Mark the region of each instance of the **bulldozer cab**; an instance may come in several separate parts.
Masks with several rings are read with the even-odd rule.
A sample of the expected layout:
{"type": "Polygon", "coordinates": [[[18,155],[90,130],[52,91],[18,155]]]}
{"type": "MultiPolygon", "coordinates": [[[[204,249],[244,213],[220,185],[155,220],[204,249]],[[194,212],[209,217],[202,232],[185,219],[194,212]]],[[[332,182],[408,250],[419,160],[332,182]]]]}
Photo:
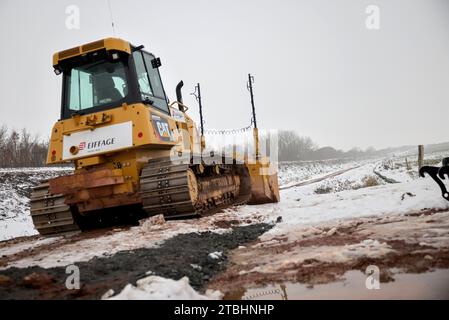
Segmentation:
{"type": "Polygon", "coordinates": [[[165,113],[169,114],[168,102],[159,72],[160,60],[150,53],[144,51],[140,48],[130,46],[130,53],[114,50],[100,50],[63,60],[57,65],[57,71],[63,73],[63,81],[61,119],[67,119],[75,115],[88,114],[118,107],[124,104],[143,103],[165,113]]]}

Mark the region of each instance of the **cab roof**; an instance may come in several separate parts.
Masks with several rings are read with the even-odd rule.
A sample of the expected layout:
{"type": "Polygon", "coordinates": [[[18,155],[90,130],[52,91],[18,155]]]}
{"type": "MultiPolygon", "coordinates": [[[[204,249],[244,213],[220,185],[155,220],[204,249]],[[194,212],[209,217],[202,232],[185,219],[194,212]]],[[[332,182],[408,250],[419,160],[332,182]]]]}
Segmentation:
{"type": "Polygon", "coordinates": [[[109,50],[113,50],[125,52],[131,55],[131,46],[129,42],[118,38],[106,38],[101,40],[96,41],[55,53],[53,56],[53,66],[55,67],[63,60],[71,58],[77,56],[83,55],[87,53],[103,49],[109,50]]]}

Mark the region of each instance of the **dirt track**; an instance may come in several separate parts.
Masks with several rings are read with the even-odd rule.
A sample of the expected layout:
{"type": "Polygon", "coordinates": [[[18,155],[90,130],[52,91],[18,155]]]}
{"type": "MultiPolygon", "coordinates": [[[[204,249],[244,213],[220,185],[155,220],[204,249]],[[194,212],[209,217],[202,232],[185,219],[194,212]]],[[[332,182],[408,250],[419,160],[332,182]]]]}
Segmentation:
{"type": "MultiPolygon", "coordinates": [[[[265,233],[273,226],[254,222],[246,226],[237,226],[244,221],[204,219],[203,223],[210,223],[229,232],[217,232],[185,233],[169,238],[156,247],[125,250],[106,256],[95,257],[87,261],[74,263],[80,268],[82,288],[78,290],[67,290],[64,285],[67,276],[64,265],[45,269],[40,265],[23,268],[12,267],[0,271],[0,299],[98,299],[111,288],[117,293],[126,285],[146,276],[147,272],[168,278],[177,279],[187,275],[193,288],[198,290],[217,289],[225,294],[225,299],[244,299],[246,291],[277,284],[282,286],[286,283],[302,283],[309,287],[341,280],[349,270],[364,271],[369,264],[379,266],[381,283],[394,283],[397,276],[404,273],[424,274],[434,269],[449,269],[449,211],[428,210],[410,215],[356,218],[337,222],[330,222],[297,230],[285,236],[271,236],[265,233]],[[218,251],[224,253],[217,259],[210,258],[209,253],[218,251]]],[[[37,262],[45,256],[72,245],[82,245],[83,241],[95,241],[100,236],[107,241],[108,236],[127,235],[128,228],[90,232],[49,242],[36,236],[16,239],[1,243],[0,249],[30,244],[34,241],[45,241],[32,249],[20,250],[2,257],[0,268],[31,258],[37,262]]],[[[449,298],[449,282],[447,293],[442,293],[436,298],[449,298]]],[[[289,293],[290,298],[297,299],[304,297],[289,293]]],[[[350,298],[357,298],[360,292],[354,292],[350,298]]],[[[160,233],[164,231],[155,229],[149,233],[160,233]]],[[[413,290],[414,284],[406,284],[413,290]]],[[[416,289],[417,298],[422,298],[416,289]]]]}
{"type": "Polygon", "coordinates": [[[81,282],[81,290],[66,290],[65,283],[67,276],[65,267],[57,267],[46,269],[37,266],[26,268],[11,268],[0,271],[0,299],[98,299],[111,288],[117,293],[126,285],[146,276],[150,270],[152,274],[174,279],[179,279],[184,276],[189,276],[191,286],[199,290],[215,275],[226,268],[228,252],[248,242],[254,241],[259,236],[271,227],[266,224],[256,224],[248,226],[234,227],[232,231],[220,234],[211,232],[182,234],[165,241],[159,248],[145,248],[119,252],[109,257],[94,258],[87,262],[75,263],[80,268],[81,282]],[[214,259],[208,255],[212,252],[222,252],[221,257],[214,259]]]}
{"type": "Polygon", "coordinates": [[[324,176],[304,181],[298,182],[293,184],[289,184],[285,186],[280,186],[279,190],[284,190],[296,187],[299,187],[308,185],[323,181],[330,178],[336,177],[345,173],[351,170],[352,170],[356,169],[360,167],[360,164],[359,166],[355,166],[350,168],[341,170],[328,174],[324,175],[324,176]]]}

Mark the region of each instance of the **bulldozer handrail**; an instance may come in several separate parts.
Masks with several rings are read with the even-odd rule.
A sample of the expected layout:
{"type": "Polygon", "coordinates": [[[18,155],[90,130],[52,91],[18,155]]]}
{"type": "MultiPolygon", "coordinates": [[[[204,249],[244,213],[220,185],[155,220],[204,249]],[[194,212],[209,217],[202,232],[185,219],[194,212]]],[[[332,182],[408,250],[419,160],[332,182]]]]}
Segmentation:
{"type": "Polygon", "coordinates": [[[170,103],[169,106],[170,107],[171,107],[176,104],[179,106],[183,107],[184,108],[184,112],[188,111],[189,109],[189,107],[188,107],[182,103],[178,101],[174,101],[170,103]]]}

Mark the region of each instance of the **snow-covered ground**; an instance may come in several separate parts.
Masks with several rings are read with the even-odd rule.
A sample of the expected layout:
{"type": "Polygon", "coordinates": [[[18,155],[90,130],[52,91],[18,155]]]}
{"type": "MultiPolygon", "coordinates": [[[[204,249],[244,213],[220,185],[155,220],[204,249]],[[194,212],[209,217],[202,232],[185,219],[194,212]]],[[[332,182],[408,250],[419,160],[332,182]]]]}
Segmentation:
{"type": "MultiPolygon", "coordinates": [[[[376,166],[375,170],[382,175],[387,177],[397,182],[407,182],[418,179],[418,163],[416,157],[407,155],[402,155],[400,156],[396,156],[379,161],[376,166]]],[[[424,165],[437,166],[441,166],[442,159],[449,156],[449,151],[447,152],[438,152],[432,153],[425,155],[424,165]]]]}
{"type": "MultiPolygon", "coordinates": [[[[405,167],[394,165],[387,170],[383,170],[382,174],[397,181],[398,183],[389,184],[374,174],[374,170],[378,170],[386,163],[400,163],[405,158],[400,157],[392,159],[376,160],[365,164],[355,163],[358,167],[334,177],[319,182],[297,187],[288,188],[281,191],[281,202],[276,204],[268,204],[255,207],[247,206],[240,208],[239,214],[250,217],[256,212],[267,220],[274,220],[278,216],[282,216],[282,221],[262,237],[270,237],[274,235],[287,234],[295,229],[328,221],[359,217],[392,214],[401,214],[418,212],[427,209],[449,209],[449,203],[441,197],[440,189],[430,177],[419,178],[417,164],[411,166],[410,170],[403,171],[405,167]]],[[[434,166],[439,164],[441,154],[431,154],[425,159],[435,162],[434,166]]]]}
{"type": "Polygon", "coordinates": [[[207,290],[204,295],[199,294],[190,286],[188,277],[184,277],[178,280],[174,280],[156,276],[148,276],[137,281],[136,286],[129,284],[119,293],[115,296],[113,291],[110,291],[105,294],[104,299],[115,300],[208,300],[210,299],[217,300],[222,298],[222,292],[207,290]]]}
{"type": "MultiPolygon", "coordinates": [[[[279,164],[279,178],[281,189],[281,203],[258,206],[244,206],[238,208],[238,214],[243,216],[256,214],[271,219],[275,216],[283,215],[284,224],[293,224],[293,219],[301,223],[317,223],[325,220],[396,212],[400,214],[410,210],[418,210],[426,208],[442,208],[448,203],[441,198],[437,185],[430,178],[418,179],[416,162],[408,155],[409,169],[405,164],[405,156],[398,156],[387,159],[373,160],[339,160],[308,162],[288,162],[279,164]],[[376,171],[393,180],[401,183],[389,184],[374,173],[376,171]],[[312,182],[335,172],[344,172],[333,177],[329,177],[317,182],[312,182]],[[299,187],[294,186],[299,182],[307,182],[299,187]]],[[[16,237],[37,234],[29,215],[29,196],[31,187],[46,179],[69,172],[66,168],[31,168],[29,169],[0,169],[0,241],[16,237]]],[[[438,165],[445,153],[426,154],[426,161],[430,164],[438,165]]],[[[183,230],[197,230],[196,224],[186,222],[188,227],[183,230]]],[[[228,212],[236,212],[234,207],[228,212]]]]}
{"type": "Polygon", "coordinates": [[[334,160],[312,161],[301,161],[283,162],[279,163],[279,185],[282,187],[292,185],[296,183],[326,175],[327,174],[352,168],[357,167],[361,165],[373,161],[367,160],[346,160],[334,160]]]}
{"type": "MultiPolygon", "coordinates": [[[[401,214],[418,212],[425,209],[449,209],[449,202],[443,199],[436,184],[430,178],[415,180],[410,182],[375,186],[353,190],[352,189],[324,194],[314,194],[315,185],[306,186],[301,188],[295,188],[284,190],[281,195],[281,203],[264,205],[256,207],[244,206],[239,210],[239,214],[250,217],[256,213],[268,220],[272,220],[281,215],[283,221],[261,237],[270,237],[274,235],[289,235],[290,232],[308,225],[318,224],[326,221],[387,214],[401,214]]],[[[346,177],[352,173],[348,172],[334,179],[336,182],[351,181],[351,177],[346,177]]],[[[356,170],[362,172],[370,165],[356,170]]],[[[332,183],[326,180],[325,185],[332,183]]]]}

